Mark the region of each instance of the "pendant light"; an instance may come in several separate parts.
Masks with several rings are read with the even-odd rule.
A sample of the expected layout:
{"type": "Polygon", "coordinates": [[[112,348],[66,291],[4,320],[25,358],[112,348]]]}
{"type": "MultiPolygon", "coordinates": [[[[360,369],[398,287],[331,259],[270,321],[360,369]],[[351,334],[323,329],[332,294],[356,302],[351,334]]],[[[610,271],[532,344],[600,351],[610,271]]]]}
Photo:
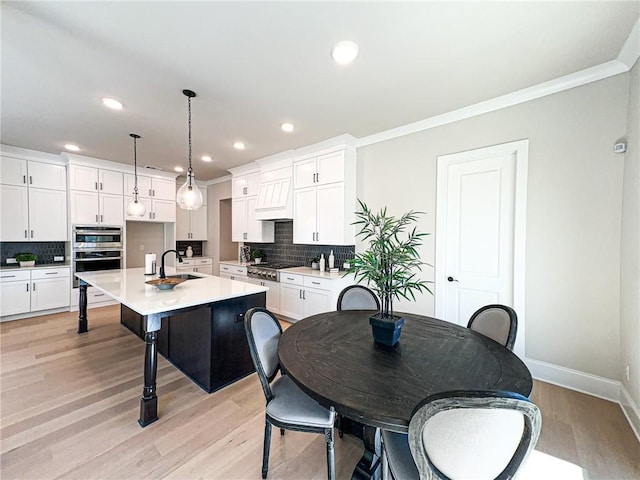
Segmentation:
{"type": "Polygon", "coordinates": [[[191,98],[196,96],[196,93],[190,90],[183,90],[183,94],[188,97],[188,155],[189,165],[187,173],[187,177],[184,185],[178,190],[176,200],[179,207],[188,210],[197,210],[203,205],[203,197],[201,192],[195,182],[195,178],[192,167],[192,152],[191,129],[191,98]]]}
{"type": "Polygon", "coordinates": [[[140,136],[131,132],[130,137],[132,137],[134,141],[134,183],[133,200],[129,204],[126,211],[128,216],[136,216],[141,217],[145,216],[146,208],[144,204],[138,200],[137,168],[137,160],[136,141],[140,136]]]}

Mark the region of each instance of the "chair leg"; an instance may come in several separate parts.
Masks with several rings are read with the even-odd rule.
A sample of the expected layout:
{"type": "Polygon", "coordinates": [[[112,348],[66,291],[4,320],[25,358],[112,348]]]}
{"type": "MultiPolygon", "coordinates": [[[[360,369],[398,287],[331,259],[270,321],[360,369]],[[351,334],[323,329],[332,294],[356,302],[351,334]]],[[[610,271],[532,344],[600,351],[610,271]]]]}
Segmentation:
{"type": "Polygon", "coordinates": [[[267,479],[270,445],[271,435],[271,425],[267,417],[265,424],[265,430],[263,450],[262,478],[267,479]]]}
{"type": "Polygon", "coordinates": [[[328,480],[335,480],[335,458],[334,449],[333,428],[325,429],[325,438],[327,445],[327,462],[328,476],[328,480]]]}

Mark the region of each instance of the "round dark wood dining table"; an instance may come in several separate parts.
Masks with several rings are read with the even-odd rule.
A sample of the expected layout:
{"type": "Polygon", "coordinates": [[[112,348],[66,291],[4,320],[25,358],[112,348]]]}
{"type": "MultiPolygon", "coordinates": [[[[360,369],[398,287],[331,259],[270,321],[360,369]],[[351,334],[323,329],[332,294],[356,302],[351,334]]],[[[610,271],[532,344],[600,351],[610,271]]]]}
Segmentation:
{"type": "Polygon", "coordinates": [[[512,352],[490,339],[467,328],[429,317],[404,313],[395,313],[406,318],[399,343],[391,348],[373,342],[369,318],[375,311],[349,310],[324,313],[305,318],[288,328],[283,334],[279,342],[278,352],[281,364],[287,373],[301,389],[325,407],[334,407],[337,412],[368,427],[369,435],[364,434],[365,454],[354,472],[354,479],[370,475],[378,478],[379,428],[403,433],[407,432],[412,411],[419,402],[430,395],[451,390],[506,390],[529,396],[532,389],[532,377],[524,363],[512,352]]]}

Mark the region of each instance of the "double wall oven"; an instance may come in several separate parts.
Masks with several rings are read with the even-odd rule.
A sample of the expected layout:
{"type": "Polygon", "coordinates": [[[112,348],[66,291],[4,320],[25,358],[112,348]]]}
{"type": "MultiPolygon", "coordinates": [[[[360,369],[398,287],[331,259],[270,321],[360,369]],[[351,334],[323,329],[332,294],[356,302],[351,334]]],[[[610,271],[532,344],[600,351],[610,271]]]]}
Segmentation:
{"type": "MultiPolygon", "coordinates": [[[[121,269],[123,264],[123,233],[121,227],[83,226],[77,225],[73,227],[72,252],[72,265],[74,274],[83,272],[121,269]]],[[[79,287],[79,280],[74,276],[74,288],[79,287]]]]}

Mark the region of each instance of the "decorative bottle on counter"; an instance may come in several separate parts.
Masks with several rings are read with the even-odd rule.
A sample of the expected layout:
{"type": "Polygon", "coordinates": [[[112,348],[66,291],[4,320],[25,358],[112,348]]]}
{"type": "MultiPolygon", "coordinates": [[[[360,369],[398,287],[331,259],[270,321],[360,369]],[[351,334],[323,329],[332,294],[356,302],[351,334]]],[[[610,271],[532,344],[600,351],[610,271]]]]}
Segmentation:
{"type": "Polygon", "coordinates": [[[319,267],[320,272],[324,272],[325,270],[325,260],[324,253],[322,253],[320,258],[319,267]]]}
{"type": "Polygon", "coordinates": [[[186,256],[188,257],[192,257],[193,255],[193,250],[191,246],[188,246],[186,250],[186,256]]]}
{"type": "Polygon", "coordinates": [[[333,250],[331,250],[328,259],[328,263],[329,269],[333,269],[334,267],[334,262],[335,258],[333,252],[333,250]]]}

